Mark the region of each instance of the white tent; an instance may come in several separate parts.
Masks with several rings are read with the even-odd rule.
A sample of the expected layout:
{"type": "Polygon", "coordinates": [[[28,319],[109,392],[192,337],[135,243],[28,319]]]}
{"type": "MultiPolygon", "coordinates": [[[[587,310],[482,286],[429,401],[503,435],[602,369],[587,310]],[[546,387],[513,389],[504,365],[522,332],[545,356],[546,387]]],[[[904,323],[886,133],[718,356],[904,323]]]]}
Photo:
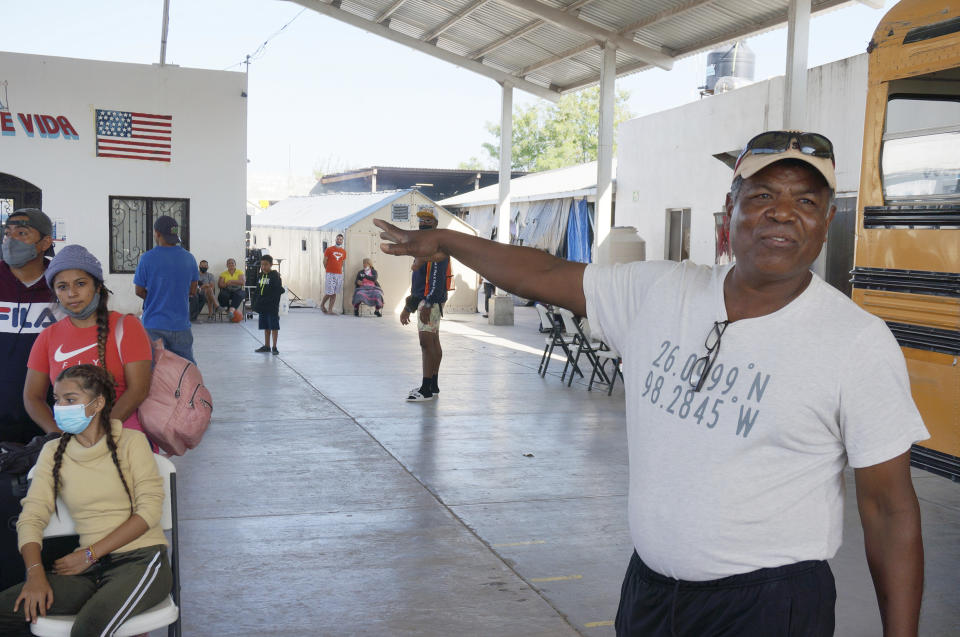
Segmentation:
{"type": "MultiPolygon", "coordinates": [[[[591,211],[596,200],[597,186],[597,166],[595,161],[570,167],[528,174],[511,180],[511,234],[514,243],[537,248],[556,254],[566,236],[568,218],[572,203],[578,200],[587,200],[591,211]]],[[[495,208],[498,198],[498,185],[493,185],[440,201],[441,205],[464,213],[463,219],[474,228],[481,237],[490,238],[496,225],[495,208]]]]}
{"type": "MultiPolygon", "coordinates": [[[[439,221],[439,226],[476,235],[474,229],[415,189],[388,192],[362,193],[336,193],[290,198],[280,201],[251,219],[251,247],[263,250],[281,261],[279,268],[285,286],[299,297],[319,302],[323,295],[325,272],[322,265],[324,249],[335,244],[336,234],[344,234],[347,257],[344,267],[344,290],[337,304],[347,312],[352,312],[353,281],[365,257],[373,259],[384,294],[385,311],[399,311],[410,288],[412,258],[387,256],[380,251],[380,230],[372,223],[375,218],[384,219],[406,229],[417,229],[416,212],[423,206],[433,206],[439,221]]],[[[474,312],[476,308],[477,275],[455,260],[453,266],[453,283],[456,289],[451,291],[446,307],[448,312],[474,312]]]]}

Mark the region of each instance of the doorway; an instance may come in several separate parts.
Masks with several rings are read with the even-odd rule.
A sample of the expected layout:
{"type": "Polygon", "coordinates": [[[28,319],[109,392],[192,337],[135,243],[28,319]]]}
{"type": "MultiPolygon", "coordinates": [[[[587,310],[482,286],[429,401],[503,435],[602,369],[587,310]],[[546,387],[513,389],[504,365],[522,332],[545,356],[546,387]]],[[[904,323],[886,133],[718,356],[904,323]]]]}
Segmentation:
{"type": "Polygon", "coordinates": [[[0,173],[0,224],[5,223],[8,216],[15,210],[22,208],[42,208],[42,191],[31,183],[9,174],[0,173]]]}

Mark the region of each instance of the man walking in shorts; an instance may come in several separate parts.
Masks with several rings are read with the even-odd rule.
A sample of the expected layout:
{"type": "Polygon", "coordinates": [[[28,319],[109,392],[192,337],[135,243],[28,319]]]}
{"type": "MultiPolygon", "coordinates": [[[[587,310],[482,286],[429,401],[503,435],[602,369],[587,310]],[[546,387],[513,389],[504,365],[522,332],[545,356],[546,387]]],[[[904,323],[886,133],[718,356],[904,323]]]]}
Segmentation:
{"type": "Polygon", "coordinates": [[[337,294],[342,291],[343,283],[343,269],[346,256],[346,252],[343,248],[344,236],[339,233],[336,237],[336,245],[328,248],[324,254],[323,265],[326,271],[325,280],[325,293],[320,306],[322,313],[333,314],[333,308],[337,294]],[[329,308],[325,306],[329,303],[329,308]]]}
{"type": "MultiPolygon", "coordinates": [[[[418,319],[417,323],[422,357],[422,385],[409,391],[407,400],[411,402],[430,401],[439,395],[438,372],[442,357],[442,351],[439,338],[439,327],[443,304],[447,301],[446,275],[449,267],[449,258],[436,261],[415,261],[412,277],[411,295],[407,297],[405,306],[400,316],[401,324],[408,325],[410,313],[417,312],[418,319]]],[[[420,230],[434,230],[438,221],[432,209],[424,209],[417,213],[420,230]]]]}

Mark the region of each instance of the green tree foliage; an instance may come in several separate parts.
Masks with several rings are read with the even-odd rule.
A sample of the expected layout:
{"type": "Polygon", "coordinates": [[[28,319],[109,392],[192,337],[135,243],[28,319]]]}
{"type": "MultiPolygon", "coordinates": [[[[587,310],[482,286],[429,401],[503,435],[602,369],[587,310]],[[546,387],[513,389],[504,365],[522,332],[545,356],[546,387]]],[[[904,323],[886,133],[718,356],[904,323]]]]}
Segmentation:
{"type": "MultiPolygon", "coordinates": [[[[599,105],[599,87],[594,87],[576,93],[565,95],[555,105],[541,101],[525,107],[515,107],[513,114],[513,131],[512,166],[513,170],[536,171],[554,169],[596,160],[598,151],[599,105]]],[[[617,91],[614,112],[615,127],[631,117],[628,107],[629,91],[617,91]]],[[[484,144],[483,148],[492,161],[499,162],[500,126],[489,122],[485,126],[496,141],[484,144]]]]}
{"type": "Polygon", "coordinates": [[[464,170],[487,170],[476,156],[472,156],[469,160],[460,162],[457,167],[457,169],[464,170]]]}

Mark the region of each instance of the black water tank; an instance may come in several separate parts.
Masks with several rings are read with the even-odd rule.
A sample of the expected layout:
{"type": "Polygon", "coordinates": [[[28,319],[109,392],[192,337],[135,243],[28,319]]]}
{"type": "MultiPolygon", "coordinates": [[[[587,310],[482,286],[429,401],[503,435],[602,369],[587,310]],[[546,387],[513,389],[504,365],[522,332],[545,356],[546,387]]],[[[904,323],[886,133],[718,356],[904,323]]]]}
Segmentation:
{"type": "Polygon", "coordinates": [[[705,88],[707,92],[712,92],[718,79],[722,77],[735,77],[750,81],[754,79],[756,56],[743,41],[731,44],[724,49],[710,52],[707,57],[705,88]]]}

